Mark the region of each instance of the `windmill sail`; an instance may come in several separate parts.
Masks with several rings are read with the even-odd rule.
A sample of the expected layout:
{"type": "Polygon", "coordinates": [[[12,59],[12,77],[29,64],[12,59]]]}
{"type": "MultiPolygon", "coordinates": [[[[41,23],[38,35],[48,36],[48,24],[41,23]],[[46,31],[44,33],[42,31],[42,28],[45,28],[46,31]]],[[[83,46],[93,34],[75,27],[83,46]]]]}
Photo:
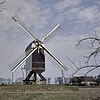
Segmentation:
{"type": "Polygon", "coordinates": [[[48,38],[59,26],[59,24],[57,24],[45,37],[41,40],[42,42],[48,38]]]}
{"type": "Polygon", "coordinates": [[[64,70],[65,68],[66,72],[68,69],[58,58],[45,47],[43,45],[39,45],[52,57],[64,70]]]}
{"type": "Polygon", "coordinates": [[[31,35],[30,29],[29,31],[27,27],[22,20],[21,20],[17,15],[11,18],[15,20],[14,21],[25,31],[28,35],[30,35],[33,40],[37,40],[33,35],[32,33],[31,35]]]}
{"type": "MultiPolygon", "coordinates": [[[[33,52],[38,48],[36,47],[35,49],[31,50],[31,52],[25,56],[23,55],[22,59],[20,56],[20,59],[18,59],[13,63],[9,66],[9,69],[13,72],[15,72],[27,59],[33,54],[31,53],[35,53],[33,52]]],[[[19,58],[19,57],[18,56],[18,58],[19,58]]]]}

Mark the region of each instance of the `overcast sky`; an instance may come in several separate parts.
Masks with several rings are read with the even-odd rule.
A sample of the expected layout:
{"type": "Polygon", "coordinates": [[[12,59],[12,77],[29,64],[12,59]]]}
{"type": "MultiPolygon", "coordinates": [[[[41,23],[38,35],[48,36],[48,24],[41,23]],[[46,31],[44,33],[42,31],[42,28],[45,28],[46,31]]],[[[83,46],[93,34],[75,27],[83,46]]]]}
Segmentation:
{"type": "MultiPolygon", "coordinates": [[[[68,71],[66,72],[64,71],[65,75],[71,75],[74,71],[73,68],[76,70],[75,66],[72,68],[70,66],[71,63],[68,61],[68,57],[74,61],[77,65],[83,65],[84,63],[84,59],[81,55],[86,52],[85,48],[80,48],[76,49],[75,46],[76,45],[78,40],[84,37],[88,36],[92,33],[95,32],[100,36],[99,34],[100,30],[100,0],[15,0],[6,0],[6,2],[1,5],[0,6],[0,77],[4,77],[7,78],[11,77],[11,72],[8,68],[8,65],[12,63],[18,57],[23,53],[24,53],[25,49],[32,40],[32,38],[21,29],[14,21],[11,17],[15,15],[18,15],[27,26],[34,36],[40,39],[42,39],[55,25],[59,23],[60,27],[53,33],[51,37],[44,42],[44,43],[49,50],[54,54],[68,67],[68,71]]],[[[52,77],[61,76],[61,70],[62,68],[51,58],[46,54],[46,71],[44,72],[44,76],[54,78],[52,77]]],[[[15,77],[19,77],[22,76],[20,68],[14,73],[15,77]]],[[[1,3],[4,0],[0,0],[1,3]]]]}

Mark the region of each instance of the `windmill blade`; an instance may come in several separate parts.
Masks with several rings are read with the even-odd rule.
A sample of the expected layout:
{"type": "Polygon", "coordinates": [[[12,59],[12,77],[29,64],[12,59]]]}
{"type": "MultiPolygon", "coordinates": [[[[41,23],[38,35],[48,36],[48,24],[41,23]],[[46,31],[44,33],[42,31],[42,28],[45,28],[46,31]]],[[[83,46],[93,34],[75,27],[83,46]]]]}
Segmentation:
{"type": "Polygon", "coordinates": [[[31,53],[34,53],[37,48],[36,46],[29,54],[18,63],[11,69],[12,73],[16,71],[21,65],[22,64],[33,54],[31,53]]]}
{"type": "Polygon", "coordinates": [[[57,24],[45,37],[41,40],[42,42],[48,38],[48,36],[50,36],[59,26],[59,24],[57,24]]]}
{"type": "Polygon", "coordinates": [[[32,39],[37,40],[35,41],[39,40],[32,35],[34,34],[30,34],[32,33],[26,28],[26,26],[18,16],[17,15],[11,18],[24,30],[27,34],[28,32],[28,35],[30,35],[32,39]]]}
{"type": "Polygon", "coordinates": [[[61,62],[58,58],[45,47],[43,46],[45,45],[41,44],[40,45],[51,57],[57,61],[57,64],[58,62],[61,66],[63,68],[67,71],[68,68],[61,62]]]}

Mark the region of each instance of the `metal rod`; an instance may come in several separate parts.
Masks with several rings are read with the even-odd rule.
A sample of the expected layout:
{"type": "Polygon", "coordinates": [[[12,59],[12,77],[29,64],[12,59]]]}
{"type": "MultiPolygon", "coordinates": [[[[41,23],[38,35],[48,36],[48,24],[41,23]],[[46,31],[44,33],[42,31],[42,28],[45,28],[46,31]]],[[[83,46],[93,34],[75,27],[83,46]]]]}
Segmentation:
{"type": "Polygon", "coordinates": [[[24,74],[23,69],[24,69],[26,68],[21,68],[23,77],[23,81],[24,79],[24,74]]]}
{"type": "Polygon", "coordinates": [[[13,75],[14,73],[12,71],[12,85],[13,83],[13,75]]]}

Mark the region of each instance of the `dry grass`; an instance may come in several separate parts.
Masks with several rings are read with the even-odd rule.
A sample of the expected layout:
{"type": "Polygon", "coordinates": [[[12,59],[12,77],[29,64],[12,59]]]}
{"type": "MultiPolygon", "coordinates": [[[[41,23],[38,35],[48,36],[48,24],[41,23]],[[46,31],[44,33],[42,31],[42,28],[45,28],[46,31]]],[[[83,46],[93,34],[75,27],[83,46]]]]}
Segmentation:
{"type": "MultiPolygon", "coordinates": [[[[99,86],[98,88],[81,88],[72,86],[60,85],[13,85],[11,86],[0,86],[0,100],[92,100],[91,98],[98,98],[100,95],[100,90],[99,86]]],[[[93,100],[97,100],[98,99],[93,99],[93,100]]]]}

